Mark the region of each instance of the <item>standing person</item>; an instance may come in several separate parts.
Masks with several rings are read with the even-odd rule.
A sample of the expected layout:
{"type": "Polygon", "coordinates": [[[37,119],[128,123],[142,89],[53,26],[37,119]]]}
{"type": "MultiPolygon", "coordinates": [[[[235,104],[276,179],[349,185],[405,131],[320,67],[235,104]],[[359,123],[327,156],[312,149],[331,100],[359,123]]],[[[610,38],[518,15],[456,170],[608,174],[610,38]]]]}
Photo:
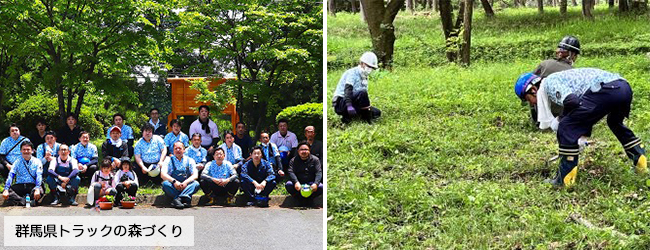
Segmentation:
{"type": "Polygon", "coordinates": [[[191,207],[191,201],[192,195],[198,191],[200,187],[199,183],[196,181],[198,178],[198,171],[194,160],[184,156],[184,148],[181,142],[174,142],[174,155],[165,160],[161,173],[163,180],[162,188],[165,194],[172,199],[171,206],[178,209],[187,208],[191,207]]]}
{"type": "Polygon", "coordinates": [[[110,158],[104,158],[101,163],[100,170],[96,171],[93,175],[89,188],[89,198],[91,194],[93,198],[93,204],[88,204],[93,206],[99,198],[105,195],[110,195],[114,196],[118,193],[115,188],[117,183],[114,180],[114,175],[112,171],[112,162],[110,158]]]}
{"type": "Polygon", "coordinates": [[[90,178],[98,169],[98,152],[97,148],[94,144],[90,143],[89,133],[85,131],[80,132],[79,143],[75,145],[71,148],[71,156],[79,162],[79,176],[85,178],[90,178]]]}
{"type": "Polygon", "coordinates": [[[282,162],[280,157],[280,153],[277,147],[274,143],[270,142],[269,135],[267,132],[262,132],[260,135],[260,146],[262,150],[263,154],[263,159],[269,162],[277,175],[284,178],[285,174],[283,168],[282,162]]]}
{"type": "Polygon", "coordinates": [[[9,201],[8,204],[19,205],[25,205],[26,197],[31,196],[30,206],[37,206],[40,199],[43,193],[42,184],[43,169],[42,164],[38,159],[32,156],[33,144],[27,140],[22,142],[19,148],[22,157],[16,160],[13,165],[14,165],[9,172],[8,177],[2,194],[4,199],[9,201]]]}
{"type": "Polygon", "coordinates": [[[278,122],[278,131],[271,135],[270,141],[276,145],[280,151],[281,156],[282,160],[282,165],[286,167],[289,161],[295,154],[295,150],[298,144],[297,136],[292,132],[288,130],[288,121],[285,119],[280,119],[278,122]]]}
{"type": "Polygon", "coordinates": [[[323,193],[323,186],[321,182],[322,178],[322,168],[319,159],[310,153],[310,148],[308,142],[301,142],[298,147],[298,155],[289,162],[288,173],[290,180],[286,182],[285,187],[290,194],[301,202],[303,206],[313,206],[313,199],[323,193]],[[301,193],[302,185],[308,184],[311,191],[311,195],[304,197],[301,193]]]}
{"type": "Polygon", "coordinates": [[[199,174],[200,176],[204,168],[205,164],[207,161],[207,151],[205,148],[201,147],[201,135],[198,133],[196,133],[192,135],[192,141],[191,139],[192,144],[188,147],[186,149],[184,154],[188,157],[189,157],[195,160],[197,169],[199,170],[199,174]]]}
{"type": "Polygon", "coordinates": [[[276,186],[276,177],[272,167],[268,161],[262,159],[262,155],[263,155],[261,147],[257,146],[252,149],[252,159],[243,165],[241,171],[241,188],[244,193],[248,201],[245,205],[250,206],[256,205],[260,207],[268,207],[269,195],[276,186]]]}
{"type": "Polygon", "coordinates": [[[351,122],[353,118],[360,117],[367,122],[371,123],[373,119],[381,117],[381,111],[375,107],[371,106],[368,94],[368,75],[374,70],[378,68],[377,57],[373,52],[365,52],[361,57],[358,66],[344,72],[337,85],[332,102],[334,109],[337,114],[342,116],[342,122],[347,123],[351,122]]]}
{"type": "MultiPolygon", "coordinates": [[[[10,132],[10,136],[4,139],[0,144],[0,173],[3,177],[7,177],[7,175],[13,166],[14,162],[21,157],[21,150],[20,146],[22,142],[26,141],[30,141],[29,139],[20,135],[20,130],[15,123],[10,125],[9,132],[10,132]]],[[[32,152],[33,150],[33,143],[32,145],[32,152]]]]}
{"type": "Polygon", "coordinates": [[[206,205],[211,205],[215,204],[215,199],[218,197],[226,197],[226,202],[230,205],[234,204],[234,196],[239,188],[240,182],[237,178],[238,176],[236,171],[230,162],[224,160],[225,158],[225,151],[221,148],[217,148],[213,156],[214,160],[207,163],[203,172],[200,178],[200,185],[203,191],[210,199],[206,205]]]}
{"type": "Polygon", "coordinates": [[[323,161],[323,145],[321,141],[315,139],[315,130],[314,126],[309,126],[305,127],[305,136],[307,140],[308,141],[306,141],[310,148],[310,153],[318,158],[322,167],[323,161]]]}
{"type": "Polygon", "coordinates": [[[135,198],[138,189],[139,183],[137,175],[133,170],[131,162],[127,160],[121,162],[120,169],[116,173],[113,182],[116,183],[115,190],[116,188],[116,194],[114,203],[118,206],[121,206],[121,201],[123,197],[123,193],[126,192],[130,196],[134,196],[135,198]]]}
{"type": "Polygon", "coordinates": [[[172,131],[170,132],[164,137],[164,141],[168,149],[168,155],[172,155],[173,153],[173,144],[178,141],[182,142],[185,148],[189,146],[189,139],[187,135],[181,131],[182,125],[181,121],[177,119],[173,119],[170,123],[171,128],[172,126],[172,131]]]}
{"type": "MultiPolygon", "coordinates": [[[[33,144],[37,146],[42,144],[45,143],[45,133],[47,130],[47,124],[44,119],[38,119],[37,121],[36,128],[37,130],[31,133],[29,137],[29,139],[33,144]]],[[[36,153],[34,150],[34,157],[36,153]]]]}
{"type": "Polygon", "coordinates": [[[45,138],[46,142],[38,146],[36,151],[37,158],[41,161],[43,165],[48,166],[52,160],[59,156],[58,151],[59,153],[59,147],[62,145],[56,142],[56,133],[52,131],[47,131],[45,138]]]}
{"type": "Polygon", "coordinates": [[[111,137],[105,141],[102,145],[102,150],[103,158],[107,158],[111,160],[113,169],[117,169],[121,165],[121,161],[130,160],[130,156],[127,143],[121,139],[121,131],[120,127],[114,126],[109,130],[111,137]]]}
{"type": "Polygon", "coordinates": [[[225,131],[224,136],[225,142],[218,147],[223,149],[226,155],[226,161],[228,161],[232,164],[234,168],[240,171],[239,167],[240,167],[243,162],[244,158],[242,156],[242,151],[240,147],[234,143],[234,134],[230,131],[225,131]]]}
{"type": "Polygon", "coordinates": [[[199,107],[199,118],[191,124],[189,134],[192,135],[195,133],[200,133],[202,140],[202,147],[206,148],[208,152],[208,160],[212,160],[212,156],[213,150],[217,148],[220,140],[219,133],[217,126],[209,117],[209,108],[206,104],[199,107]]]}
{"type": "MultiPolygon", "coordinates": [[[[125,118],[122,114],[116,113],[113,117],[114,126],[112,127],[116,127],[120,128],[121,134],[120,139],[122,139],[128,146],[128,153],[129,155],[133,155],[133,150],[134,140],[133,129],[129,126],[124,124],[125,118]]],[[[110,133],[112,128],[110,128],[107,132],[107,139],[110,139],[110,133]]]]}
{"type": "Polygon", "coordinates": [[[142,186],[146,185],[150,178],[155,184],[159,184],[162,180],[160,175],[154,175],[152,179],[149,172],[161,167],[167,155],[167,149],[162,138],[153,135],[154,127],[148,123],[143,126],[142,131],[143,135],[136,145],[135,149],[136,173],[137,174],[142,186]]]}
{"type": "Polygon", "coordinates": [[[579,68],[554,73],[543,79],[531,73],[527,73],[520,76],[515,84],[515,93],[521,99],[533,104],[537,104],[539,109],[538,122],[540,122],[540,128],[550,127],[557,132],[557,139],[559,143],[560,164],[556,177],[548,182],[556,186],[572,186],[576,180],[579,151],[578,139],[582,136],[590,136],[593,125],[606,116],[608,125],[623,147],[627,155],[633,162],[637,173],[643,174],[648,172],[645,151],[640,139],[636,137],[632,131],[623,124],[623,120],[629,116],[632,99],[632,90],[627,81],[619,75],[598,69],[590,68],[579,68]],[[563,115],[559,117],[553,117],[550,111],[550,103],[554,103],[563,107],[563,115]]]}
{"type": "Polygon", "coordinates": [[[77,124],[78,120],[76,115],[72,113],[69,113],[66,118],[66,125],[60,128],[57,133],[58,137],[57,141],[70,146],[79,143],[79,139],[81,131],[83,131],[83,128],[77,124]]]}
{"type": "Polygon", "coordinates": [[[241,147],[242,151],[242,156],[247,162],[250,158],[250,150],[254,145],[252,138],[249,136],[248,131],[244,122],[240,121],[236,124],[236,134],[235,138],[234,143],[241,147]]]}
{"type": "Polygon", "coordinates": [[[161,138],[164,137],[167,132],[167,129],[165,124],[161,122],[160,122],[159,118],[160,114],[158,109],[156,108],[152,108],[149,113],[150,117],[149,124],[150,124],[154,127],[154,131],[153,134],[156,135],[160,136],[161,138]]]}
{"type": "Polygon", "coordinates": [[[54,194],[55,200],[49,205],[57,205],[61,202],[65,205],[77,206],[76,198],[80,181],[81,180],[78,176],[79,171],[78,166],[78,162],[73,158],[69,156],[70,152],[68,146],[64,144],[62,144],[59,149],[59,156],[50,162],[46,181],[52,194],[54,194]]]}

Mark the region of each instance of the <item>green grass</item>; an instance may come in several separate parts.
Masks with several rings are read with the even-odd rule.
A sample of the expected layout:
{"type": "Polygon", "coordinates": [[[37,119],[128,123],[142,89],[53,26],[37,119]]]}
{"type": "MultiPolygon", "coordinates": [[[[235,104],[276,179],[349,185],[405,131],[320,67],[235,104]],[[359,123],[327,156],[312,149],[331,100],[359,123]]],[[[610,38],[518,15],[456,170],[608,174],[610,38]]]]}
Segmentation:
{"type": "MultiPolygon", "coordinates": [[[[507,60],[479,61],[466,68],[450,65],[432,67],[399,62],[392,72],[380,71],[371,76],[369,90],[372,103],[382,110],[382,118],[373,125],[357,122],[344,126],[332,109],[328,107],[328,214],[327,241],[331,249],[373,248],[492,249],[648,249],[650,245],[650,207],[647,176],[638,176],[630,170],[631,162],[625,155],[619,143],[603,122],[596,124],[592,137],[595,142],[581,154],[577,186],[568,190],[556,190],[543,183],[544,179],[554,176],[558,162],[545,166],[545,160],[557,153],[555,133],[538,131],[529,121],[527,108],[521,106],[512,89],[515,80],[519,74],[533,69],[542,59],[532,56],[507,60]],[[577,213],[600,229],[592,229],[568,219],[571,213],[577,213]],[[614,230],[627,236],[616,236],[614,230]]],[[[596,67],[619,73],[629,81],[634,91],[632,113],[626,124],[650,146],[650,58],[641,53],[605,56],[591,55],[586,52],[576,63],[576,67],[596,67]]],[[[545,45],[552,49],[567,28],[561,25],[538,28],[536,9],[499,11],[496,19],[507,19],[492,29],[501,31],[488,38],[498,44],[500,39],[505,45],[513,37],[531,38],[540,37],[554,43],[545,45]]],[[[348,45],[357,56],[370,44],[365,30],[346,32],[355,27],[359,16],[341,14],[328,18],[328,51],[334,58],[345,52],[331,50],[329,42],[348,45]]],[[[403,12],[398,15],[398,29],[401,34],[396,45],[396,60],[403,60],[405,46],[400,39],[409,40],[407,33],[437,37],[440,21],[423,17],[405,16],[403,12]]],[[[617,19],[599,6],[595,22],[574,20],[571,25],[578,26],[584,46],[594,48],[607,43],[607,31],[600,20],[617,19]]],[[[647,18],[644,23],[633,18],[623,20],[622,27],[612,24],[610,30],[636,30],[625,34],[636,37],[650,36],[647,18]]],[[[331,66],[327,75],[329,101],[344,68],[331,66]]],[[[486,32],[477,32],[476,41],[489,36],[486,32]]],[[[476,24],[477,31],[485,28],[480,24],[476,24]]]]}

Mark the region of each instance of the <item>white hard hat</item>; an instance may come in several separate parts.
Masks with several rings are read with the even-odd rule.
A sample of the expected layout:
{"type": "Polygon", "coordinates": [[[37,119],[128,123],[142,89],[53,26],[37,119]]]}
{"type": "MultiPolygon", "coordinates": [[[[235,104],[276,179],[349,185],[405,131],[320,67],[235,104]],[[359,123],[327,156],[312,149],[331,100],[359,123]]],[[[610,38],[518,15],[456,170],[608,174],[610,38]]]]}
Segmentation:
{"type": "Polygon", "coordinates": [[[372,52],[366,52],[361,56],[360,61],[375,69],[378,68],[378,59],[376,55],[372,52]]]}
{"type": "Polygon", "coordinates": [[[159,168],[158,164],[151,164],[148,170],[148,175],[151,177],[155,177],[159,175],[160,173],[160,166],[159,168]]]}

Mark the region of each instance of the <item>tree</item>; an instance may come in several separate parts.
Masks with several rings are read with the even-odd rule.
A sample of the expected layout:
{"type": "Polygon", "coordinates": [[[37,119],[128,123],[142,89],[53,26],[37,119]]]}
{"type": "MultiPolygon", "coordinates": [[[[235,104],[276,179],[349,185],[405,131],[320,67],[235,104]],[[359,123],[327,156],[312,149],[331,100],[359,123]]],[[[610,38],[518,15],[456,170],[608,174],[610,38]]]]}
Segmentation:
{"type": "Polygon", "coordinates": [[[395,29],[393,22],[397,14],[404,4],[405,0],[391,0],[385,5],[383,0],[361,0],[362,6],[370,33],[374,52],[377,54],[379,60],[386,68],[390,68],[392,64],[392,60],[394,49],[394,43],[396,38],[394,33],[395,29]]]}
{"type": "Polygon", "coordinates": [[[541,15],[544,11],[543,8],[543,0],[537,0],[538,10],[538,11],[541,15]]]}
{"type": "Polygon", "coordinates": [[[627,0],[619,0],[619,12],[625,12],[629,11],[629,5],[627,0]]]}
{"type": "Polygon", "coordinates": [[[335,16],[336,16],[336,4],[335,0],[329,0],[328,3],[328,11],[330,15],[335,16]]]}
{"type": "Polygon", "coordinates": [[[87,92],[97,86],[99,82],[107,84],[103,79],[126,76],[135,65],[152,65],[156,67],[162,62],[157,59],[164,47],[161,42],[165,36],[158,33],[154,25],[147,17],[157,17],[169,11],[161,1],[134,0],[126,1],[111,0],[101,1],[62,1],[54,0],[46,1],[2,0],[2,24],[10,33],[15,42],[25,44],[24,50],[32,54],[34,59],[32,65],[46,90],[56,94],[61,123],[65,123],[65,114],[73,111],[79,115],[87,92]]]}
{"type": "Polygon", "coordinates": [[[560,14],[564,16],[565,14],[566,16],[567,10],[568,0],[560,0],[560,14]]]}
{"type": "Polygon", "coordinates": [[[461,48],[461,54],[462,62],[465,66],[469,66],[470,64],[471,37],[472,20],[473,10],[473,0],[465,0],[465,11],[463,17],[463,26],[462,30],[463,36],[463,42],[461,48]]]}
{"type": "Polygon", "coordinates": [[[582,10],[583,16],[584,16],[589,19],[593,19],[593,16],[591,12],[592,8],[593,2],[592,0],[582,0],[582,10]]]}
{"type": "MultiPolygon", "coordinates": [[[[318,93],[315,89],[322,89],[322,7],[310,0],[288,0],[284,1],[260,0],[241,2],[226,0],[219,0],[207,2],[196,0],[188,1],[184,11],[179,13],[181,22],[175,35],[182,47],[189,51],[195,50],[213,60],[200,66],[208,71],[215,68],[215,62],[222,62],[224,72],[212,72],[212,75],[234,73],[237,79],[226,82],[223,87],[231,86],[235,94],[237,110],[241,118],[249,124],[255,124],[256,135],[268,124],[274,123],[273,119],[282,108],[298,104],[318,93]],[[303,92],[306,87],[310,92],[303,92]]],[[[213,103],[220,98],[212,98],[213,103]]]]}
{"type": "Polygon", "coordinates": [[[481,3],[485,11],[486,15],[486,17],[490,18],[494,17],[494,12],[492,8],[492,7],[488,1],[489,0],[481,0],[481,3]]]}

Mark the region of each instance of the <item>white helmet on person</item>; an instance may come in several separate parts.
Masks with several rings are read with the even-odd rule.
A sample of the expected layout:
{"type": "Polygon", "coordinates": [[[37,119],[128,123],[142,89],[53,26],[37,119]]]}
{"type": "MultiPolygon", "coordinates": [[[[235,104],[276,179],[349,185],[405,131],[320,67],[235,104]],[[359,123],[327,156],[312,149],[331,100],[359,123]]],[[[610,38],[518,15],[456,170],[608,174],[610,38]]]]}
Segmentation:
{"type": "Polygon", "coordinates": [[[374,69],[378,68],[378,59],[376,55],[372,52],[365,52],[360,58],[360,62],[364,63],[370,67],[374,69]]]}

